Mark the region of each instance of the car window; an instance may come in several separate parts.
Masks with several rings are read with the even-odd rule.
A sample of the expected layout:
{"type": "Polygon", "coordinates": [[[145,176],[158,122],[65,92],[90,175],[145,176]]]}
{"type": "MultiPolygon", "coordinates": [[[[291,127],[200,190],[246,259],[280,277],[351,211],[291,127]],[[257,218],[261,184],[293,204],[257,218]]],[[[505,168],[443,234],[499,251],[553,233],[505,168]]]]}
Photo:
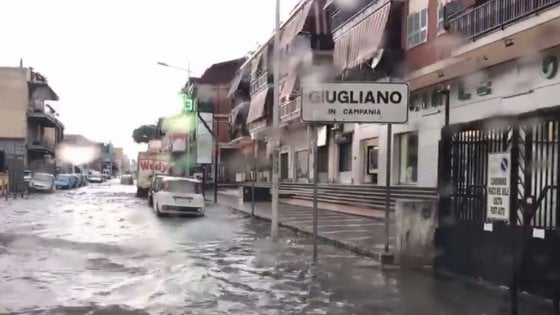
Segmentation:
{"type": "Polygon", "coordinates": [[[169,180],[164,183],[163,190],[165,191],[179,193],[196,193],[196,194],[200,193],[199,185],[196,183],[191,182],[183,180],[169,180]]]}

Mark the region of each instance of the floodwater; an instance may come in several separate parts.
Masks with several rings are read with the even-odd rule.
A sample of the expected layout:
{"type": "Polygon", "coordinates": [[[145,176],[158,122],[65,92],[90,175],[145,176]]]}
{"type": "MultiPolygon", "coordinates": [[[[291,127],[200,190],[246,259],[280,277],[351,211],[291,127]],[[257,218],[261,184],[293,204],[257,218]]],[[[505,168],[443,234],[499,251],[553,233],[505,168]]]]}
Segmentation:
{"type": "MultiPolygon", "coordinates": [[[[429,272],[422,273],[383,269],[373,261],[327,245],[320,245],[320,258],[317,264],[311,264],[311,248],[309,239],[281,229],[281,240],[275,244],[268,240],[269,227],[267,223],[237,214],[222,206],[210,205],[204,218],[157,218],[145,201],[134,197],[135,187],[110,182],[51,194],[35,194],[23,199],[0,201],[0,313],[15,314],[419,314],[507,314],[507,291],[483,288],[456,280],[436,277],[429,272]]],[[[521,314],[528,312],[543,314],[550,312],[550,305],[523,303],[521,314]]]]}

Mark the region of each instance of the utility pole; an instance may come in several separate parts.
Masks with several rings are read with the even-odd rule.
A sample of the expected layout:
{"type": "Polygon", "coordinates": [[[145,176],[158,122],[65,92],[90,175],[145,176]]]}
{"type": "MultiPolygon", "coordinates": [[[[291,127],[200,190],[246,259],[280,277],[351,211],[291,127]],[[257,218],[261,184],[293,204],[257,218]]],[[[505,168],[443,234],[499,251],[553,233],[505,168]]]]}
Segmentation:
{"type": "Polygon", "coordinates": [[[278,146],[279,138],[278,132],[279,122],[279,91],[280,51],[279,29],[280,27],[280,0],[276,0],[275,25],[274,43],[273,52],[273,124],[272,147],[273,151],[272,162],[272,182],[271,187],[272,203],[271,208],[272,212],[271,227],[271,239],[275,242],[278,238],[278,202],[279,194],[278,190],[279,172],[279,150],[278,146]]]}

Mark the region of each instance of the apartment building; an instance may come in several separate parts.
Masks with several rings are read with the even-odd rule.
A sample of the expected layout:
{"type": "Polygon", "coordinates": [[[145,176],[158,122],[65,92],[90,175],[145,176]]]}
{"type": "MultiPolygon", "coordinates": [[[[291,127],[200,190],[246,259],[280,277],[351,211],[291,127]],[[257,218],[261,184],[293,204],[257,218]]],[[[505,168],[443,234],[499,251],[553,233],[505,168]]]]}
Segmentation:
{"type": "MultiPolygon", "coordinates": [[[[273,80],[274,36],[270,37],[261,45],[255,51],[239,69],[236,80],[245,83],[231,89],[230,94],[235,106],[230,119],[232,129],[236,135],[233,139],[243,156],[249,161],[256,157],[257,180],[262,181],[269,181],[271,177],[270,151],[271,146],[270,139],[274,132],[280,134],[280,180],[287,182],[308,182],[312,178],[309,152],[311,128],[299,119],[301,102],[299,94],[301,82],[306,80],[329,81],[333,79],[332,62],[333,45],[329,22],[323,9],[327,1],[312,0],[314,1],[301,1],[292,11],[289,17],[280,27],[279,76],[280,88],[279,117],[280,129],[272,131],[273,99],[273,80]]],[[[246,174],[238,174],[238,179],[244,179],[246,174]]]]}
{"type": "MultiPolygon", "coordinates": [[[[217,151],[218,159],[218,181],[224,182],[234,180],[238,161],[237,162],[236,147],[230,144],[232,134],[230,132],[229,123],[229,119],[232,109],[232,102],[228,95],[236,72],[244,62],[245,58],[240,58],[217,63],[212,65],[198,78],[190,78],[187,88],[192,94],[196,100],[198,111],[203,115],[208,116],[207,122],[212,131],[216,135],[218,142],[218,147],[217,151]]],[[[198,123],[195,132],[190,132],[188,143],[189,147],[189,151],[193,156],[197,156],[197,163],[206,168],[210,178],[214,178],[214,159],[215,149],[212,144],[214,141],[202,123],[198,123]],[[206,137],[208,141],[196,141],[202,140],[201,137],[206,137]]]]}
{"type": "Polygon", "coordinates": [[[16,181],[23,175],[23,170],[28,169],[35,171],[54,173],[56,168],[56,147],[63,139],[64,126],[58,118],[58,114],[51,103],[58,100],[58,96],[51,87],[45,77],[31,68],[17,67],[0,67],[0,116],[2,120],[0,127],[0,151],[5,160],[5,164],[10,170],[11,175],[16,181]]]}

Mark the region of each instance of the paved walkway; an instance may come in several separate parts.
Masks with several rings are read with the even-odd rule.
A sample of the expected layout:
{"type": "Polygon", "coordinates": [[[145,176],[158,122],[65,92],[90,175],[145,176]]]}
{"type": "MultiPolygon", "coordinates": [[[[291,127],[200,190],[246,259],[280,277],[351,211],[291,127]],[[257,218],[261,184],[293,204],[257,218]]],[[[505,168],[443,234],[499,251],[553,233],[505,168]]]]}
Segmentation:
{"type": "MultiPolygon", "coordinates": [[[[318,235],[321,240],[343,247],[363,255],[371,257],[380,262],[392,263],[392,256],[384,253],[385,233],[385,224],[383,219],[366,217],[319,209],[318,218],[318,235]]],[[[313,234],[313,213],[312,208],[280,203],[279,208],[279,225],[307,234],[313,234]]],[[[252,208],[251,203],[240,204],[238,196],[229,192],[220,192],[218,202],[236,210],[251,214],[252,208]]],[[[271,202],[255,202],[255,216],[266,220],[271,220],[271,202]]],[[[390,236],[389,243],[391,252],[394,247],[394,221],[390,225],[390,236]]]]}

